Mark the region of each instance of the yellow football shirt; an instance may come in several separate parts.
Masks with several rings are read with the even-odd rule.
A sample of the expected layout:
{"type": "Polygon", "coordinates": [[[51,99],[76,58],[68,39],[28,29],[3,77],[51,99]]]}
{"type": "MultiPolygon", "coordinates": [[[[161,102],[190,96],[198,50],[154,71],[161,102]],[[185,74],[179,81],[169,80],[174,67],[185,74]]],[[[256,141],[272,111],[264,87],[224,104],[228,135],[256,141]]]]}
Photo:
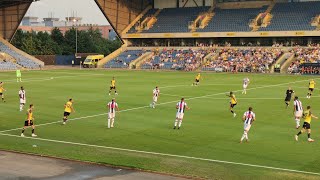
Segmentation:
{"type": "Polygon", "coordinates": [[[311,122],[312,117],[311,119],[312,116],[311,115],[311,111],[309,110],[305,110],[303,113],[304,122],[306,122],[310,124],[311,122]]]}
{"type": "Polygon", "coordinates": [[[65,105],[65,110],[63,111],[71,113],[72,109],[71,110],[72,105],[72,102],[68,101],[65,105]]]}
{"type": "Polygon", "coordinates": [[[315,88],[315,83],[316,85],[315,81],[310,81],[309,84],[309,88],[315,88]]]}
{"type": "Polygon", "coordinates": [[[231,95],[230,97],[231,99],[231,104],[236,104],[237,102],[235,95],[231,95]]]}
{"type": "Polygon", "coordinates": [[[31,109],[28,109],[27,120],[33,120],[33,113],[31,109]]]}
{"type": "Polygon", "coordinates": [[[116,80],[115,82],[115,80],[111,80],[111,87],[115,87],[116,80]]]}

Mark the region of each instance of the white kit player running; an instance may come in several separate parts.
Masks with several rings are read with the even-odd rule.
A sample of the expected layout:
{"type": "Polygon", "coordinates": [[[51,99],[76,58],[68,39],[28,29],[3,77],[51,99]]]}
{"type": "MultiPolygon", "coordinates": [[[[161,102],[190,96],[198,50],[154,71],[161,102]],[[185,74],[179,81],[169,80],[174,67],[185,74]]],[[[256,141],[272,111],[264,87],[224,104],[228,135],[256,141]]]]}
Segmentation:
{"type": "Polygon", "coordinates": [[[296,128],[297,130],[300,126],[300,120],[302,116],[303,112],[303,107],[301,101],[297,98],[299,97],[295,96],[294,101],[294,113],[296,124],[296,128]]]}
{"type": "Polygon", "coordinates": [[[20,111],[23,111],[23,108],[26,103],[26,93],[23,87],[22,86],[19,92],[20,106],[20,111]]]}
{"type": "Polygon", "coordinates": [[[249,78],[247,77],[243,79],[243,89],[242,94],[246,94],[246,90],[250,82],[249,78]]]}
{"type": "Polygon", "coordinates": [[[255,118],[255,114],[256,113],[252,112],[252,107],[249,107],[248,111],[245,112],[242,119],[244,122],[244,132],[241,138],[240,142],[241,144],[244,139],[246,139],[247,143],[249,139],[248,138],[248,133],[251,127],[252,123],[256,120],[255,118]]]}
{"type": "Polygon", "coordinates": [[[153,100],[151,104],[150,103],[150,107],[155,108],[155,106],[157,102],[158,98],[160,95],[160,91],[158,87],[156,87],[153,91],[153,100]]]}
{"type": "Polygon", "coordinates": [[[185,109],[189,110],[190,109],[187,105],[187,104],[184,100],[184,98],[182,98],[181,101],[178,102],[176,106],[177,111],[176,116],[175,122],[174,124],[174,128],[172,129],[176,129],[176,128],[178,124],[178,129],[180,129],[184,115],[185,109]]]}
{"type": "Polygon", "coordinates": [[[115,101],[115,99],[111,99],[113,100],[107,104],[108,110],[109,108],[108,117],[108,128],[111,128],[109,127],[113,128],[114,126],[115,117],[116,113],[116,110],[119,111],[118,105],[115,101]]]}

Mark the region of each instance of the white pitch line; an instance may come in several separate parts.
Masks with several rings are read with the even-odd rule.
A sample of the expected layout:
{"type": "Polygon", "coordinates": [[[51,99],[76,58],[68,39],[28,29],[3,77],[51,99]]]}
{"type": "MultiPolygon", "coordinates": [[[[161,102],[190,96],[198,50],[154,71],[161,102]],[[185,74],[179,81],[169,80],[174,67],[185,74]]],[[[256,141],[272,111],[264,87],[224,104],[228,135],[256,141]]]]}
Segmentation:
{"type": "MultiPolygon", "coordinates": [[[[92,115],[88,116],[78,117],[79,118],[68,119],[68,121],[72,121],[77,120],[90,118],[95,117],[106,115],[109,113],[102,113],[100,114],[92,115]]],[[[140,107],[127,109],[118,111],[118,113],[120,112],[124,112],[134,110],[145,108],[150,106],[142,106],[140,107]]],[[[58,123],[62,123],[62,120],[58,121],[46,123],[44,123],[42,124],[36,125],[37,127],[42,126],[54,124],[58,123]]],[[[21,129],[21,127],[13,129],[12,129],[1,131],[0,132],[0,133],[7,132],[8,132],[21,129]]],[[[29,128],[28,126],[27,128],[29,128]]]]}
{"type": "MultiPolygon", "coordinates": [[[[297,81],[289,83],[284,83],[272,85],[255,87],[256,88],[249,88],[246,90],[252,90],[264,88],[279,86],[286,84],[289,84],[299,82],[310,81],[308,80],[300,80],[302,81],[297,81]]],[[[186,100],[189,100],[202,98],[219,95],[223,95],[227,92],[223,92],[221,93],[211,94],[207,95],[194,97],[188,98],[184,99],[186,100]]],[[[101,115],[105,115],[108,113],[103,113],[99,114],[93,115],[81,117],[70,119],[67,121],[71,121],[76,120],[89,118],[94,117],[103,116],[101,115]]],[[[118,111],[119,112],[124,112],[133,110],[146,108],[150,106],[142,106],[140,107],[132,108],[124,110],[118,111]]],[[[46,125],[55,124],[60,122],[62,121],[56,121],[54,122],[47,123],[36,125],[38,126],[42,126],[46,125]]],[[[176,99],[175,101],[171,101],[157,104],[157,106],[162,105],[178,102],[177,101],[176,99]]],[[[17,128],[0,131],[0,133],[12,131],[21,129],[21,127],[17,128]]],[[[232,92],[235,92],[242,91],[242,88],[241,90],[236,90],[232,92]]],[[[316,78],[319,79],[320,79],[320,78],[316,78]]]]}
{"type": "Polygon", "coordinates": [[[290,172],[307,174],[320,176],[320,173],[312,172],[297,170],[283,168],[268,166],[243,163],[228,161],[212,159],[196,157],[180,155],[171,154],[155,152],[146,151],[129,149],[121,148],[106,146],[96,145],[81,143],[72,142],[56,140],[41,138],[23,137],[16,135],[6,134],[0,133],[0,135],[12,137],[25,138],[35,140],[50,142],[58,143],[75,145],[89,147],[100,148],[107,149],[130,152],[146,154],[157,155],[171,157],[196,160],[211,162],[227,164],[238,165],[253,167],[259,168],[276,170],[290,172]]]}
{"type": "Polygon", "coordinates": [[[189,97],[191,96],[186,96],[176,95],[172,94],[160,93],[160,95],[170,96],[175,97],[189,97]]]}
{"type": "MultiPolygon", "coordinates": [[[[239,86],[239,84],[202,84],[198,86],[227,86],[225,85],[232,86],[239,86]]],[[[188,86],[192,87],[192,85],[181,84],[181,85],[166,86],[160,87],[158,88],[163,89],[178,87],[188,87],[188,86]]],[[[196,85],[195,87],[197,87],[196,85]]]]}

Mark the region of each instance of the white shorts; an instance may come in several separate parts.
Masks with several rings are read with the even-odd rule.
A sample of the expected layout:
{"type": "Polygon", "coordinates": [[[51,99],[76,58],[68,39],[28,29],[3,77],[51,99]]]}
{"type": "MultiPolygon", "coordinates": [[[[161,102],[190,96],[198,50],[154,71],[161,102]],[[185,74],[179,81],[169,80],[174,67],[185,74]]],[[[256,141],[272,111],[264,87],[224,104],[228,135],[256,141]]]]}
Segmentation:
{"type": "Polygon", "coordinates": [[[184,113],[177,112],[176,114],[176,118],[179,119],[181,119],[182,120],[184,116],[184,113]]]}
{"type": "Polygon", "coordinates": [[[158,97],[156,96],[154,96],[153,99],[154,102],[157,102],[158,97]]]}
{"type": "Polygon", "coordinates": [[[245,131],[249,131],[251,127],[251,124],[244,123],[244,129],[245,131]]]}
{"type": "Polygon", "coordinates": [[[243,87],[243,89],[246,89],[248,85],[246,84],[244,84],[243,87]]]}
{"type": "Polygon", "coordinates": [[[20,99],[20,104],[26,104],[26,99],[20,99]]]}
{"type": "Polygon", "coordinates": [[[115,118],[115,112],[111,113],[108,113],[108,119],[112,119],[115,118]]]}
{"type": "Polygon", "coordinates": [[[295,111],[295,117],[297,117],[301,118],[303,113],[302,111],[295,111]]]}

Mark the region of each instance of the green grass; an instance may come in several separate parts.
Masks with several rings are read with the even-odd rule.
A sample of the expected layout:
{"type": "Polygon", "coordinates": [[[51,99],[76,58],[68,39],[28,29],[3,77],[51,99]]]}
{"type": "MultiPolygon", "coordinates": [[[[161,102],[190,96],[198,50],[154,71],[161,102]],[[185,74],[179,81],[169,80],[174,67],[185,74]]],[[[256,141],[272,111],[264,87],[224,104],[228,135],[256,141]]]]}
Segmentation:
{"type": "MultiPolygon", "coordinates": [[[[175,72],[115,71],[102,71],[57,70],[53,71],[33,71],[23,72],[23,83],[15,83],[15,72],[0,72],[0,81],[5,81],[6,97],[7,103],[0,103],[0,131],[22,127],[25,119],[25,112],[19,112],[18,90],[21,85],[25,87],[27,95],[27,104],[31,103],[35,105],[34,115],[36,124],[40,124],[58,121],[62,119],[64,103],[72,96],[76,112],[71,115],[70,119],[106,113],[106,104],[113,97],[107,94],[110,80],[112,76],[116,77],[119,94],[116,98],[121,110],[127,110],[116,115],[116,127],[112,129],[106,129],[106,115],[103,115],[71,121],[64,127],[59,123],[41,126],[36,129],[39,138],[103,146],[154,152],[266,166],[320,173],[319,132],[320,123],[314,119],[312,123],[312,136],[316,142],[312,143],[306,143],[306,134],[300,135],[300,142],[295,142],[293,137],[297,132],[293,118],[292,107],[286,109],[284,103],[284,94],[289,82],[304,105],[312,105],[314,115],[320,115],[319,91],[315,90],[314,97],[309,100],[305,99],[308,81],[312,76],[294,76],[242,74],[225,74],[203,73],[203,79],[199,87],[191,87],[195,73],[175,72]],[[243,124],[240,118],[249,106],[253,106],[257,119],[249,133],[250,143],[239,144],[239,140],[243,132],[243,124]],[[175,117],[175,105],[181,97],[185,97],[192,110],[186,112],[181,130],[172,130],[175,117]],[[234,119],[228,108],[229,100],[223,93],[235,90],[238,104],[235,109],[238,116],[234,119]],[[151,95],[153,88],[159,86],[162,94],[155,109],[148,108],[132,109],[139,107],[148,106],[152,99],[151,95]],[[241,95],[242,79],[248,75],[251,81],[247,95],[241,95]]],[[[319,179],[320,176],[232,164],[148,154],[57,142],[0,135],[1,149],[18,151],[121,166],[125,166],[154,171],[187,176],[211,179],[319,179]],[[36,143],[37,148],[32,147],[36,143]]],[[[9,131],[4,134],[20,135],[21,129],[9,131]]],[[[29,128],[24,135],[32,135],[29,128]]]]}

